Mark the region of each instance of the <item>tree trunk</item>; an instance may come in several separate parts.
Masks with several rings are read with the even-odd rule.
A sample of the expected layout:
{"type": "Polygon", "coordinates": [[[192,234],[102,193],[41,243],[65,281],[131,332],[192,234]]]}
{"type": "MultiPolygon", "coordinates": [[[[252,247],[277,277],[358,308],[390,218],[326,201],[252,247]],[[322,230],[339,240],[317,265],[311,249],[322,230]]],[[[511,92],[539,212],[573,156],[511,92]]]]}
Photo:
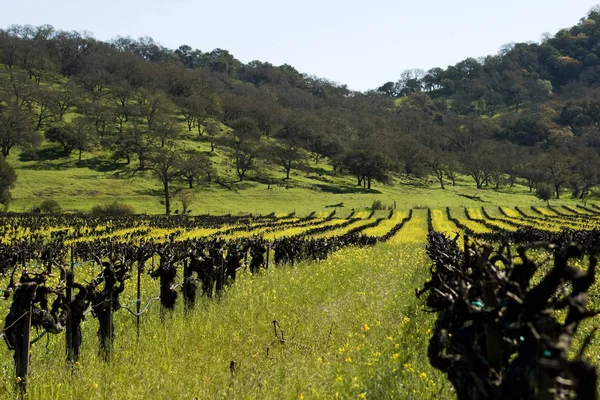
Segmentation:
{"type": "Polygon", "coordinates": [[[166,215],[170,215],[170,202],[169,187],[169,183],[168,179],[164,179],[166,180],[163,180],[164,193],[165,199],[165,213],[166,215]]]}
{"type": "Polygon", "coordinates": [[[556,199],[559,199],[560,197],[560,184],[555,184],[555,189],[556,199]]]}
{"type": "Polygon", "coordinates": [[[483,185],[483,179],[481,178],[476,174],[474,174],[473,177],[476,184],[477,189],[481,189],[483,185]]]}
{"type": "Polygon", "coordinates": [[[243,178],[244,172],[240,165],[240,161],[238,158],[236,161],[236,171],[241,182],[242,180],[243,182],[243,178]]]}
{"type": "Polygon", "coordinates": [[[35,130],[36,132],[40,130],[42,126],[43,120],[43,110],[41,110],[38,116],[37,122],[35,130]]]}
{"type": "Polygon", "coordinates": [[[441,186],[441,189],[445,189],[444,183],[443,180],[443,173],[442,171],[438,171],[436,170],[435,172],[441,186]]]}

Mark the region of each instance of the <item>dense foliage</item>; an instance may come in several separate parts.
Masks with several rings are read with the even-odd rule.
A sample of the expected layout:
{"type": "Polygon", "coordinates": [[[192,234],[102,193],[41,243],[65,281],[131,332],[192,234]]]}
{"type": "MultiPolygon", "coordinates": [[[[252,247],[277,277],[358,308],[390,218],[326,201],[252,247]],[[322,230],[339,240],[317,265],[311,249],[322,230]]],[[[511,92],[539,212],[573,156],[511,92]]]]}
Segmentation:
{"type": "Polygon", "coordinates": [[[170,213],[170,182],[180,178],[191,186],[200,179],[220,181],[256,179],[269,184],[275,179],[289,179],[291,171],[326,159],[335,169],[354,175],[358,185],[370,190],[373,181],[387,182],[396,174],[420,177],[435,176],[442,188],[461,174],[471,177],[478,188],[527,183],[532,192],[540,183],[551,186],[557,199],[568,188],[574,196],[585,197],[600,181],[600,142],[598,89],[600,13],[594,9],[578,24],[538,43],[507,44],[498,54],[478,60],[470,58],[450,67],[403,73],[401,79],[364,93],[351,91],[344,85],[302,74],[289,65],[275,66],[258,60],[243,64],[223,48],[205,52],[183,45],[172,51],[145,37],[136,40],[120,37],[105,43],[81,33],[56,30],[50,26],[12,26],[0,31],[0,59],[5,71],[0,76],[0,146],[5,157],[17,146],[24,150],[22,157],[39,157],[35,150],[43,137],[58,144],[65,153],[77,152],[80,161],[83,153],[100,148],[127,165],[120,167],[154,171],[163,188],[166,213],[170,213]],[[219,176],[208,154],[190,148],[179,140],[183,135],[210,143],[212,152],[223,151],[230,163],[230,177],[219,176]],[[275,166],[280,175],[271,173],[275,166]]]}

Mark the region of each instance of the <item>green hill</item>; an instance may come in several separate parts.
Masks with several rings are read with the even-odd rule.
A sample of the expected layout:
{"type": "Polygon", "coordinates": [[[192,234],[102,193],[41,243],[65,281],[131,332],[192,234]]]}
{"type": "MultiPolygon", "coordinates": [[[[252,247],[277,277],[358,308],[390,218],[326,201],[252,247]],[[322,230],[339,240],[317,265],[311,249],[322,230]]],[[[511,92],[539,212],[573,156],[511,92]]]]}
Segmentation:
{"type": "Polygon", "coordinates": [[[575,27],[561,31],[540,43],[508,45],[500,54],[480,60],[468,59],[450,67],[402,73],[401,79],[365,93],[349,91],[346,86],[301,73],[288,65],[277,66],[256,60],[244,65],[223,48],[206,52],[183,45],[172,51],[148,39],[118,38],[106,44],[85,34],[57,30],[49,26],[12,26],[0,32],[0,149],[18,176],[10,209],[22,211],[34,208],[44,199],[54,198],[67,210],[86,210],[97,204],[116,201],[132,204],[138,212],[163,212],[168,198],[173,204],[170,211],[179,210],[178,196],[192,193],[192,213],[310,211],[343,202],[347,208],[366,207],[376,200],[405,207],[440,204],[473,202],[462,195],[493,199],[497,204],[535,203],[534,189],[549,186],[557,199],[570,193],[574,199],[590,197],[600,182],[600,138],[597,70],[600,14],[594,10],[575,27]]]}

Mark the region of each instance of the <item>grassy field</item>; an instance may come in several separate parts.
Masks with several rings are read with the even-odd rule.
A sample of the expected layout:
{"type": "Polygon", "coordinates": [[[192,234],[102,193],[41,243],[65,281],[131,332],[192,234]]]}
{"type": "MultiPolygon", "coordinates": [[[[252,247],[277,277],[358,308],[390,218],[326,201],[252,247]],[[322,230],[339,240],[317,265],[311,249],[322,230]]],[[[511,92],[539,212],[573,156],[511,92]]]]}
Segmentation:
{"type": "MultiPolygon", "coordinates": [[[[402,210],[418,207],[443,208],[447,206],[464,207],[478,207],[485,205],[522,206],[545,205],[520,184],[512,188],[477,190],[469,178],[462,177],[456,186],[448,185],[446,190],[441,190],[437,184],[423,179],[395,179],[392,184],[386,185],[375,183],[371,191],[356,187],[354,177],[334,172],[327,163],[313,164],[305,171],[293,170],[290,181],[282,181],[283,173],[270,167],[265,174],[276,183],[270,186],[255,179],[236,183],[225,154],[218,148],[211,156],[220,176],[229,183],[230,189],[216,183],[200,182],[193,190],[195,198],[190,207],[192,214],[256,213],[267,214],[272,212],[283,213],[295,211],[304,214],[309,212],[330,210],[325,206],[343,203],[346,210],[370,207],[375,200],[380,200],[386,208],[395,205],[402,210]],[[472,200],[463,196],[479,196],[481,201],[472,200]]],[[[78,161],[75,154],[68,156],[61,153],[55,145],[46,142],[42,145],[40,161],[24,161],[17,150],[6,159],[16,170],[18,178],[9,210],[25,211],[37,206],[46,198],[56,199],[65,210],[88,210],[95,205],[119,201],[133,206],[137,213],[164,213],[163,199],[160,182],[149,172],[135,171],[137,161],[133,161],[131,166],[115,163],[107,154],[96,152],[84,153],[82,161],[78,161]]],[[[172,211],[181,208],[177,195],[177,191],[187,186],[182,180],[172,184],[172,211]]],[[[208,142],[194,141],[192,136],[181,142],[210,154],[208,142]]],[[[559,203],[568,204],[574,202],[566,193],[559,203]]]]}
{"type": "MultiPolygon", "coordinates": [[[[72,371],[66,367],[64,335],[48,335],[32,347],[28,392],[31,399],[361,399],[445,399],[454,397],[453,388],[443,375],[428,364],[427,349],[436,315],[424,311],[423,301],[416,298],[414,293],[429,277],[430,261],[426,254],[427,209],[414,209],[412,218],[389,241],[370,247],[346,247],[320,262],[302,262],[293,266],[274,266],[256,275],[244,271],[219,299],[201,298],[192,311],[184,315],[181,298],[174,313],[161,320],[157,302],[142,316],[141,335],[136,337],[135,317],[122,309],[115,314],[116,339],[112,360],[106,364],[98,355],[97,320],[89,316],[83,327],[83,346],[80,360],[72,371]]],[[[12,352],[0,345],[0,367],[4,372],[0,390],[0,398],[15,397],[12,352]]],[[[446,218],[445,209],[432,209],[433,227],[452,235],[460,230],[446,218]]],[[[406,212],[397,212],[390,219],[366,231],[371,235],[381,235],[406,216],[406,212]]],[[[156,281],[144,274],[142,282],[142,303],[157,295],[159,288],[156,281]]],[[[99,272],[99,268],[84,264],[76,267],[76,275],[92,277],[99,272]]],[[[121,304],[132,305],[137,296],[132,283],[122,295],[121,304]]],[[[575,348],[596,323],[596,319],[586,321],[576,339],[575,348]]],[[[594,360],[600,358],[600,340],[594,339],[586,354],[594,360]]],[[[575,228],[600,223],[599,215],[591,214],[580,222],[573,222],[575,228]]],[[[463,208],[451,207],[451,213],[463,223],[467,222],[463,208]]],[[[504,219],[496,206],[488,206],[485,210],[496,218],[504,219]]],[[[471,208],[468,213],[475,218],[486,220],[480,208],[471,208]]],[[[0,302],[0,315],[6,315],[10,302],[0,302]]],[[[598,301],[598,283],[591,292],[592,301],[598,301]]],[[[282,231],[295,232],[294,224],[289,224],[282,231]]],[[[503,211],[511,215],[517,212],[512,208],[503,211]]],[[[541,279],[545,270],[541,268],[536,280],[541,279]]],[[[359,218],[367,218],[369,213],[358,213],[359,218]]],[[[470,222],[481,231],[483,224],[470,222]]],[[[385,216],[379,211],[371,220],[385,216]]]]}
{"type": "MultiPolygon", "coordinates": [[[[433,315],[422,312],[422,304],[414,297],[414,289],[427,279],[427,258],[424,251],[426,228],[426,211],[421,209],[389,243],[367,248],[349,248],[339,251],[324,262],[303,263],[292,268],[271,268],[257,276],[243,275],[219,301],[202,301],[185,319],[181,308],[162,324],[155,310],[144,315],[140,340],[136,339],[134,317],[123,310],[116,314],[116,341],[113,360],[106,365],[97,355],[96,321],[92,318],[84,326],[84,346],[80,363],[72,374],[65,368],[63,335],[53,335],[33,346],[29,387],[30,399],[111,399],[187,399],[238,398],[242,399],[351,398],[450,398],[452,389],[443,377],[429,366],[425,350],[433,320],[433,315]],[[284,333],[283,343],[274,333],[273,320],[284,333]],[[229,369],[232,361],[236,361],[234,370],[229,369]]],[[[12,356],[3,345],[1,363],[6,376],[12,376],[12,356]]],[[[156,282],[144,278],[144,299],[154,295],[158,288],[156,282]]],[[[4,378],[0,393],[4,397],[12,396],[12,381],[4,378]]],[[[127,304],[136,297],[133,292],[125,292],[122,303],[127,304]]]]}

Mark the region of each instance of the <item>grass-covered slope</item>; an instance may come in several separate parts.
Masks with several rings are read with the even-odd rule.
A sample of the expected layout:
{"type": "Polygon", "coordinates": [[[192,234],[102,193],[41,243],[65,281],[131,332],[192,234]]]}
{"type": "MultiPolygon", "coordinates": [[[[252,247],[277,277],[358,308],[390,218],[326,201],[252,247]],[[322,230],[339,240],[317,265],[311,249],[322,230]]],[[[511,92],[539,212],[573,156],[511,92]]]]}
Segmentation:
{"type": "MultiPolygon", "coordinates": [[[[269,184],[257,179],[238,182],[232,176],[231,163],[225,154],[225,149],[218,148],[211,154],[209,144],[191,135],[180,139],[181,143],[210,155],[219,176],[224,177],[228,186],[204,180],[197,182],[192,190],[194,198],[190,207],[193,214],[255,213],[290,212],[306,213],[329,210],[326,206],[343,203],[345,209],[370,207],[375,200],[380,200],[386,208],[396,203],[397,208],[406,210],[420,206],[438,208],[448,206],[462,206],[475,207],[491,203],[508,206],[521,205],[544,205],[520,184],[513,188],[477,190],[471,180],[464,177],[457,182],[457,186],[447,185],[443,191],[436,183],[422,179],[395,179],[390,185],[376,184],[371,191],[356,186],[354,177],[336,172],[325,162],[315,164],[311,162],[306,170],[292,170],[291,180],[282,180],[283,173],[274,167],[266,171],[273,183],[269,184]],[[480,200],[474,200],[463,196],[478,196],[480,200]]],[[[130,166],[114,162],[107,153],[99,151],[84,153],[82,161],[78,161],[77,154],[66,155],[54,144],[45,141],[39,151],[40,160],[27,161],[17,150],[6,159],[14,167],[18,177],[10,207],[11,211],[26,211],[39,205],[42,200],[50,198],[57,200],[64,209],[86,211],[95,205],[116,201],[132,205],[137,213],[163,213],[164,209],[161,183],[150,171],[136,171],[137,162],[133,161],[130,166]]],[[[187,183],[182,180],[175,180],[172,185],[173,211],[181,208],[177,195],[178,191],[187,187],[187,183]]],[[[561,203],[570,201],[564,198],[561,203]]]]}

